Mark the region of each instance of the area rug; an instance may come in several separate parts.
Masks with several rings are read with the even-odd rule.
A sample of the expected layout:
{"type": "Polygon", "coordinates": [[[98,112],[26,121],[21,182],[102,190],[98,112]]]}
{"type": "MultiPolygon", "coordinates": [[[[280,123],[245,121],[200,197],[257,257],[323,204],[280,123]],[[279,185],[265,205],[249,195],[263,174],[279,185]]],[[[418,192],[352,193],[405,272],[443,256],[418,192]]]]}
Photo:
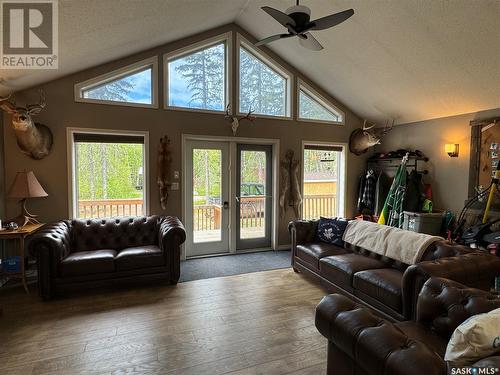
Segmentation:
{"type": "Polygon", "coordinates": [[[230,255],[191,259],[181,262],[181,273],[179,282],[183,282],[204,279],[263,271],[290,267],[291,263],[291,257],[290,250],[282,250],[278,251],[270,251],[230,255]]]}

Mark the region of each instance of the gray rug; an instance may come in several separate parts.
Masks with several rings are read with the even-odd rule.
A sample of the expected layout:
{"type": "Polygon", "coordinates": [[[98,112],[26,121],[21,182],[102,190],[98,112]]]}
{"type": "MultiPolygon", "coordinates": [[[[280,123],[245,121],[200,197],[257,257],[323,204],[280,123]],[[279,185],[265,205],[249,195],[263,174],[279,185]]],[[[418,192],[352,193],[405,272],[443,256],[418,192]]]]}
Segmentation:
{"type": "Polygon", "coordinates": [[[291,267],[291,257],[290,250],[281,250],[279,251],[270,251],[230,255],[191,259],[181,262],[181,273],[179,282],[183,282],[188,281],[226,276],[255,272],[291,267]]]}

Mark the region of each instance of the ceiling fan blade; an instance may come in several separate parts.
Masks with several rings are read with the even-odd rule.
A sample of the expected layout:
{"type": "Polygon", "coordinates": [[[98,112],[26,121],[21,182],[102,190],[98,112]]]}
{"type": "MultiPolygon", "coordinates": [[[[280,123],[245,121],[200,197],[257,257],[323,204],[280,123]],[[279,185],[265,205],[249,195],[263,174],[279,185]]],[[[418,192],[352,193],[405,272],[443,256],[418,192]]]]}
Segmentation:
{"type": "Polygon", "coordinates": [[[313,37],[311,33],[307,32],[303,34],[300,34],[306,37],[306,39],[300,38],[299,36],[299,43],[304,47],[311,50],[315,51],[319,51],[323,49],[323,46],[313,37]]]}
{"type": "Polygon", "coordinates": [[[277,35],[271,36],[258,41],[253,45],[258,46],[262,45],[281,39],[283,39],[295,36],[296,35],[290,34],[279,34],[277,35]]]}
{"type": "Polygon", "coordinates": [[[354,14],[354,9],[349,9],[344,11],[327,16],[314,20],[310,22],[311,27],[306,28],[309,30],[323,30],[334,26],[339,24],[343,22],[349,18],[354,14]]]}
{"type": "Polygon", "coordinates": [[[284,13],[276,9],[266,6],[265,6],[261,8],[263,10],[267,13],[282,25],[288,28],[288,25],[295,27],[296,25],[295,21],[291,17],[284,13]]]}

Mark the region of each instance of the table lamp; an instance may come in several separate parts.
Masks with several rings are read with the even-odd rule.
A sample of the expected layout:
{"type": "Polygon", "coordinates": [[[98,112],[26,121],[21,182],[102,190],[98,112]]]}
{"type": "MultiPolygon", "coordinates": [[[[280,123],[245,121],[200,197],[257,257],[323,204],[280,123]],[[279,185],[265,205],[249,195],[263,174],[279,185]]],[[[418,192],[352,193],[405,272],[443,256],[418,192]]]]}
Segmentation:
{"type": "Polygon", "coordinates": [[[13,199],[20,199],[21,209],[20,215],[10,220],[17,223],[20,227],[29,223],[34,224],[40,223],[36,219],[37,215],[30,214],[26,208],[26,198],[46,197],[48,195],[40,184],[32,171],[28,172],[24,171],[22,172],[18,172],[8,192],[8,198],[13,199]]]}

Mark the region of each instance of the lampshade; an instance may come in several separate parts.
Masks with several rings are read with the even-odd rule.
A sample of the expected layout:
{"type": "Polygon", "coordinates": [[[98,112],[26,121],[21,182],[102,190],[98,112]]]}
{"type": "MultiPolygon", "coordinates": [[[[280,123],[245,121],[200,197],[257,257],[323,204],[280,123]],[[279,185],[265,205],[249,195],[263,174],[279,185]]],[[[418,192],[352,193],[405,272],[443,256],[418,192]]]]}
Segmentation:
{"type": "Polygon", "coordinates": [[[459,151],[459,144],[445,144],[445,152],[451,157],[458,157],[459,151]]]}
{"type": "Polygon", "coordinates": [[[48,196],[48,195],[39,182],[32,171],[27,172],[25,171],[23,172],[18,172],[8,192],[8,198],[16,199],[20,199],[40,197],[44,197],[48,196]]]}

